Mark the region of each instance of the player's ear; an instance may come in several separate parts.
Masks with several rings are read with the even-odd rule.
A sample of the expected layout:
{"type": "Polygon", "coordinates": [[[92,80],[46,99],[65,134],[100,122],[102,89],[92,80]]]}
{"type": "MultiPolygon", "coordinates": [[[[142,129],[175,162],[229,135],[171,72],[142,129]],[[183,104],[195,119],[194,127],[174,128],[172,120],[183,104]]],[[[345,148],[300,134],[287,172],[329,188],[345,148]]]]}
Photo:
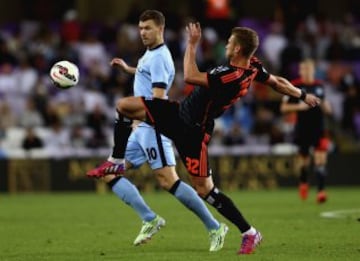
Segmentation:
{"type": "Polygon", "coordinates": [[[234,51],[238,54],[242,53],[241,52],[241,46],[238,44],[236,44],[234,48],[234,51]]]}

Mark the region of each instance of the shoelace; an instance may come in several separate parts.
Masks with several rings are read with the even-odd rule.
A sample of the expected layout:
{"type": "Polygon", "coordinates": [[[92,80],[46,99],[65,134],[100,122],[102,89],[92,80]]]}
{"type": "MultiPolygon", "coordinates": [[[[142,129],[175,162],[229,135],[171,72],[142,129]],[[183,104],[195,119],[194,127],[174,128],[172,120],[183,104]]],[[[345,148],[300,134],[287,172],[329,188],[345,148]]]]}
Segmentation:
{"type": "Polygon", "coordinates": [[[148,224],[144,224],[142,229],[141,230],[142,233],[149,233],[153,228],[153,226],[151,224],[147,223],[148,224]]]}

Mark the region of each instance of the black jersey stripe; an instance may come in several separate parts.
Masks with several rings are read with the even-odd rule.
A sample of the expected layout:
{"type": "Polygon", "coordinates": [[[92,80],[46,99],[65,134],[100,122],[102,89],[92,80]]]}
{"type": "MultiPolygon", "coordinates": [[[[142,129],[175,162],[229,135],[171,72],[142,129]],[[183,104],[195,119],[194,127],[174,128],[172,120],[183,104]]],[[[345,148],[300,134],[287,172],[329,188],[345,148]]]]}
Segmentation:
{"type": "Polygon", "coordinates": [[[163,167],[168,166],[166,159],[164,150],[162,142],[161,135],[159,131],[155,130],[157,143],[158,144],[159,152],[163,167]]]}

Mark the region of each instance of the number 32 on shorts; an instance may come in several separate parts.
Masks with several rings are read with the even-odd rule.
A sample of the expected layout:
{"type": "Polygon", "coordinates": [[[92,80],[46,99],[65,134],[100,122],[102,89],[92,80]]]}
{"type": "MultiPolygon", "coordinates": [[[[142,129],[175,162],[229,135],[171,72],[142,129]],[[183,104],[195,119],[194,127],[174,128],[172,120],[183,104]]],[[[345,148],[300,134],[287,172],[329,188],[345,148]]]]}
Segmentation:
{"type": "Polygon", "coordinates": [[[199,174],[199,161],[198,159],[194,159],[192,158],[186,157],[186,167],[189,172],[193,174],[199,174]]]}

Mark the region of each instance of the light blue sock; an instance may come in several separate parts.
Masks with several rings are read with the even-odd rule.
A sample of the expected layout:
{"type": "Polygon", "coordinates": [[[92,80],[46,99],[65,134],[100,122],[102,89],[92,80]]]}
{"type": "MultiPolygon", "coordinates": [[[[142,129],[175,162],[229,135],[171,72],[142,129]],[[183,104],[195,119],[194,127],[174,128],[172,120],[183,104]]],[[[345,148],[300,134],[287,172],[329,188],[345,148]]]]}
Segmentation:
{"type": "Polygon", "coordinates": [[[213,216],[206,206],[203,200],[201,199],[193,188],[187,184],[179,180],[173,185],[173,187],[170,191],[179,201],[189,209],[195,213],[202,221],[208,230],[218,229],[220,225],[219,223],[213,216]]]}
{"type": "Polygon", "coordinates": [[[138,190],[131,182],[124,177],[121,177],[112,187],[112,191],[124,202],[130,206],[136,211],[143,221],[148,221],[146,222],[153,220],[156,216],[156,215],[145,202],[138,190]]]}

